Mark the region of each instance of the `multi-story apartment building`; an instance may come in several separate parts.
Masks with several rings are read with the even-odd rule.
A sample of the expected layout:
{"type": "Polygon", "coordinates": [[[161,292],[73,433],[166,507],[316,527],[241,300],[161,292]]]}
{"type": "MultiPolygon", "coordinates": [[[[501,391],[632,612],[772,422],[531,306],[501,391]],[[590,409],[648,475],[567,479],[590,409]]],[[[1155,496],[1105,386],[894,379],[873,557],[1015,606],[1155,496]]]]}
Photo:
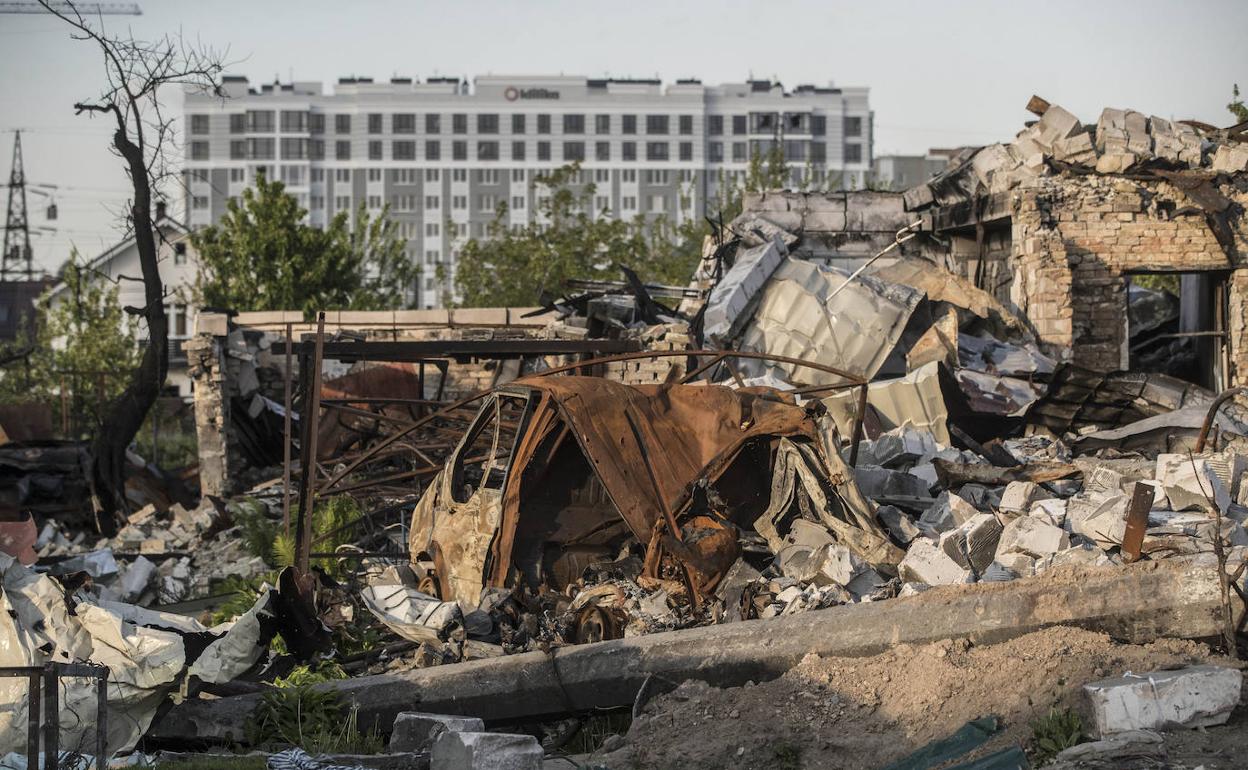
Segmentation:
{"type": "Polygon", "coordinates": [[[477,76],[472,87],[456,78],[394,79],[384,84],[361,78],[341,78],[331,95],[316,81],[250,87],[245,77],[226,77],[227,99],[189,93],[185,99],[187,219],[192,228],[215,222],[260,170],[284,183],[308,211],[309,223],[322,226],[340,210],[353,214],[362,201],[373,212],[388,204],[409,249],[425,268],[415,299],[419,307],[438,307],[450,288],[458,250],[467,239],[484,235],[500,204],[505,204],[510,225],[534,221],[543,194],[534,177],[575,160],[581,162],[581,183],[594,185],[593,212],[615,217],[664,214],[677,221],[701,216],[714,206],[721,185],[743,181],[752,153],[765,153],[778,142],[790,166],[794,187],[855,188],[865,184],[872,166],[872,120],[867,89],[801,86],[789,91],[769,80],[711,86],[684,79],[665,87],[657,80],[477,76]]]}

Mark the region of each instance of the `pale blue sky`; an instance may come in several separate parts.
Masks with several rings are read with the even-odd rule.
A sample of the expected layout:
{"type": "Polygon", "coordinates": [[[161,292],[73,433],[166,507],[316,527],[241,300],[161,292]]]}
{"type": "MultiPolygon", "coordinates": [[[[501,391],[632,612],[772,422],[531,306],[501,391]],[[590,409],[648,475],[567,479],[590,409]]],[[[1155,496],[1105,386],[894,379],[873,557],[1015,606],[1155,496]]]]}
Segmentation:
{"type": "MultiPolygon", "coordinates": [[[[796,0],[621,2],[551,0],[407,2],[356,0],[140,0],[142,17],[105,16],[105,25],[145,38],[173,30],[228,50],[233,72],[256,80],[290,79],[333,81],[341,75],[392,76],[567,73],[594,76],[698,77],[709,83],[776,76],[788,87],[804,82],[869,86],[876,119],[876,154],[921,152],[930,146],[986,143],[1011,137],[1029,116],[1022,107],[1033,92],[1062,105],[1086,121],[1094,121],[1103,106],[1129,107],[1175,119],[1193,118],[1224,126],[1232,81],[1248,87],[1248,3],[1243,0],[1096,2],[1092,0],[1044,2],[800,2],[796,0]]],[[[73,116],[71,103],[94,93],[100,84],[99,56],[88,44],[72,41],[59,21],[33,16],[0,15],[0,173],[8,179],[13,128],[22,128],[28,179],[60,185],[58,232],[35,241],[40,263],[52,267],[65,258],[72,242],[90,256],[114,240],[116,205],[124,200],[126,180],[119,163],[107,150],[108,130],[103,121],[73,116]]],[[[34,204],[34,224],[43,226],[41,207],[34,204]]]]}

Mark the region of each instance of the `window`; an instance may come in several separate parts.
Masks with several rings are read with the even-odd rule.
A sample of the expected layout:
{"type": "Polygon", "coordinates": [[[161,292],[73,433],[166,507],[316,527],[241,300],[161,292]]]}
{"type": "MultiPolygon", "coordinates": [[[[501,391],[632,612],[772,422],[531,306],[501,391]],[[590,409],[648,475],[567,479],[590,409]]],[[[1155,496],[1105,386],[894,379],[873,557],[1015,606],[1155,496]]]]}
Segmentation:
{"type": "Polygon", "coordinates": [[[734,115],[732,118],[732,133],[735,135],[743,135],[747,133],[747,116],[743,115],[734,115]]]}
{"type": "Polygon", "coordinates": [[[345,140],[335,141],[335,158],[338,160],[349,160],[351,157],[351,142],[345,140]]]}
{"type": "Polygon", "coordinates": [[[522,141],[513,141],[511,147],[511,160],[523,161],[525,158],[525,143],[522,141]]]}
{"type": "Polygon", "coordinates": [[[438,262],[440,258],[440,252],[437,250],[427,250],[425,253],[425,260],[426,264],[434,264],[438,262]]]}
{"type": "Polygon", "coordinates": [[[241,168],[231,168],[229,171],[229,179],[231,183],[241,183],[245,181],[245,169],[241,168]]]}
{"type": "Polygon", "coordinates": [[[722,135],[724,127],[723,116],[719,115],[707,116],[707,132],[709,135],[716,136],[722,135]]]}
{"type": "Polygon", "coordinates": [[[395,211],[408,212],[415,210],[416,197],[412,195],[397,195],[392,197],[392,204],[395,211]]]}
{"type": "Polygon", "coordinates": [[[497,196],[493,195],[480,195],[478,202],[478,211],[485,212],[493,212],[497,205],[497,196]]]}
{"type": "Polygon", "coordinates": [[[551,152],[550,147],[550,142],[546,141],[539,141],[537,144],[537,159],[540,161],[549,161],[551,152]]]}
{"type": "Polygon", "coordinates": [[[367,181],[370,183],[377,183],[381,182],[383,173],[382,169],[376,168],[367,169],[367,181]]]}
{"type": "Polygon", "coordinates": [[[630,135],[637,133],[637,115],[622,115],[622,133],[630,135]]]}
{"type": "Polygon", "coordinates": [[[499,160],[499,142],[495,141],[481,141],[477,143],[477,159],[480,161],[495,161],[499,160]]]}
{"type": "Polygon", "coordinates": [[[468,131],[468,119],[466,114],[460,113],[452,114],[452,133],[457,134],[466,134],[468,131]]]}
{"type": "Polygon", "coordinates": [[[637,179],[637,173],[636,169],[628,169],[621,172],[621,181],[628,183],[636,183],[637,179]]]}
{"type": "Polygon", "coordinates": [[[467,142],[463,140],[456,140],[452,142],[452,160],[459,161],[467,160],[467,142]]]}
{"type": "Polygon", "coordinates": [[[428,222],[425,227],[425,237],[440,237],[440,225],[436,222],[428,222]]]}
{"type": "Polygon", "coordinates": [[[646,116],[646,133],[650,135],[665,135],[669,133],[669,116],[665,115],[656,115],[652,114],[646,116]]]}
{"type": "Polygon", "coordinates": [[[621,158],[625,161],[636,161],[636,142],[629,141],[621,143],[621,158]]]}
{"type": "Polygon", "coordinates": [[[467,195],[454,195],[452,198],[452,210],[463,210],[467,208],[467,195]]]}
{"type": "Polygon", "coordinates": [[[603,211],[610,207],[609,196],[596,196],[595,201],[596,210],[603,211]]]}
{"type": "Polygon", "coordinates": [[[477,114],[477,132],[480,134],[495,134],[499,133],[499,114],[477,114]]]}
{"type": "Polygon", "coordinates": [[[234,134],[245,133],[247,122],[247,116],[243,113],[229,114],[229,133],[234,134]]]}
{"type": "Polygon", "coordinates": [[[416,115],[412,113],[397,113],[392,116],[392,132],[396,134],[414,134],[416,131],[416,115]]]}
{"type": "Polygon", "coordinates": [[[335,196],[335,211],[342,211],[349,210],[351,207],[350,196],[335,196]]]}
{"type": "Polygon", "coordinates": [[[665,198],[661,195],[652,195],[649,199],[650,204],[649,207],[650,212],[655,213],[660,213],[665,211],[665,198]]]}
{"type": "Polygon", "coordinates": [[[826,135],[826,127],[827,121],[826,116],[818,115],[811,115],[811,134],[815,136],[822,136],[826,135]]]}
{"type": "Polygon", "coordinates": [[[275,152],[275,140],[271,138],[247,139],[248,146],[248,150],[247,154],[249,159],[260,160],[270,160],[274,158],[275,152]]]}
{"type": "Polygon", "coordinates": [[[325,168],[313,168],[310,172],[310,181],[313,183],[323,183],[325,176],[325,168]]]}
{"type": "Polygon", "coordinates": [[[552,132],[551,125],[551,114],[537,114],[537,134],[549,134],[552,132]]]}
{"type": "Polygon", "coordinates": [[[746,162],[749,160],[748,145],[746,142],[732,142],[732,158],[733,162],[746,162]]]}
{"type": "Polygon", "coordinates": [[[526,129],[525,122],[525,114],[513,114],[511,117],[511,130],[513,134],[524,134],[526,129]]]}
{"type": "Polygon", "coordinates": [[[300,133],[306,131],[306,127],[307,113],[302,111],[293,111],[283,110],[280,115],[281,129],[282,133],[300,133]]]}
{"type": "Polygon", "coordinates": [[[578,141],[563,142],[563,159],[565,162],[572,161],[583,161],[585,158],[585,143],[578,141]]]}
{"type": "Polygon", "coordinates": [[[498,184],[499,180],[499,174],[498,169],[479,169],[476,173],[476,179],[478,183],[494,185],[498,184]]]}
{"type": "Polygon", "coordinates": [[[293,186],[300,186],[306,183],[305,167],[299,166],[284,165],[280,167],[280,180],[285,184],[293,186]]]}
{"type": "Polygon", "coordinates": [[[391,179],[397,185],[408,185],[415,184],[418,180],[417,170],[413,169],[395,169],[391,171],[391,179]]]}
{"type": "Polygon", "coordinates": [[[566,114],[562,115],[563,134],[581,134],[585,133],[585,116],[582,114],[566,114]]]}
{"type": "Polygon", "coordinates": [[[610,142],[601,141],[595,143],[595,159],[598,161],[610,161],[610,142]]]}
{"type": "Polygon", "coordinates": [[[233,140],[230,142],[229,155],[230,159],[235,160],[239,160],[246,159],[247,155],[247,140],[233,140]]]}
{"type": "Polygon", "coordinates": [[[785,139],[783,149],[785,161],[796,162],[802,162],[807,160],[808,142],[804,141],[790,140],[785,139]]]}
{"type": "Polygon", "coordinates": [[[367,207],[370,209],[380,209],[382,206],[382,199],[380,195],[369,195],[367,198],[367,207]]]}
{"type": "Polygon", "coordinates": [[[193,209],[201,210],[209,208],[209,200],[208,196],[194,196],[192,200],[192,205],[193,209]]]}
{"type": "Polygon", "coordinates": [[[681,182],[687,184],[692,183],[695,179],[695,172],[691,169],[684,169],[679,172],[679,177],[681,182]]]}
{"type": "Polygon", "coordinates": [[[440,209],[441,205],[439,196],[425,196],[425,210],[435,210],[440,209]]]}
{"type": "Polygon", "coordinates": [[[351,179],[351,169],[341,169],[335,169],[335,174],[334,178],[335,182],[339,184],[350,183],[351,179]]]}
{"type": "Polygon", "coordinates": [[[518,211],[524,210],[526,202],[525,196],[512,196],[511,201],[511,209],[518,211]]]}
{"type": "Polygon", "coordinates": [[[693,135],[693,115],[679,115],[679,133],[682,135],[693,135]]]}
{"type": "Polygon", "coordinates": [[[595,116],[595,134],[610,134],[610,114],[599,114],[595,116]]]}
{"type": "Polygon", "coordinates": [[[381,134],[383,131],[383,116],[379,113],[371,113],[367,115],[367,125],[369,134],[381,134]]]}
{"type": "Polygon", "coordinates": [[[826,163],[826,144],[822,142],[811,142],[810,147],[810,161],[813,163],[826,163]]]}
{"type": "Polygon", "coordinates": [[[209,157],[209,143],[206,141],[193,141],[190,148],[192,160],[207,160],[209,157]]]}
{"type": "Polygon", "coordinates": [[[778,128],[778,113],[753,112],[749,114],[750,122],[750,129],[751,133],[774,133],[778,128]]]}
{"type": "Polygon", "coordinates": [[[645,183],[652,185],[666,185],[669,181],[669,176],[667,170],[652,170],[645,171],[645,183]]]}
{"type": "Polygon", "coordinates": [[[436,161],[440,159],[440,141],[425,141],[425,159],[431,161],[436,161]]]}
{"type": "Polygon", "coordinates": [[[397,160],[415,160],[416,156],[416,142],[411,140],[402,140],[392,142],[392,159],[397,160]]]}
{"type": "Polygon", "coordinates": [[[323,209],[325,205],[325,200],[324,196],[315,195],[310,197],[310,208],[317,210],[323,209]]]}
{"type": "Polygon", "coordinates": [[[845,116],[844,121],[844,135],[847,137],[860,137],[862,134],[862,118],[859,116],[845,116]]]}
{"type": "Polygon", "coordinates": [[[679,160],[684,161],[691,161],[693,158],[693,142],[679,142],[679,160]]]}
{"type": "Polygon", "coordinates": [[[708,158],[709,162],[717,163],[724,161],[723,150],[723,146],[722,142],[710,142],[708,145],[708,158]]]}
{"type": "Polygon", "coordinates": [[[293,160],[301,160],[306,159],[306,140],[295,138],[281,138],[281,155],[282,159],[293,160]]]}
{"type": "Polygon", "coordinates": [[[373,140],[368,142],[368,156],[370,160],[383,160],[383,142],[379,140],[373,140]]]}
{"type": "Polygon", "coordinates": [[[187,263],[187,247],[185,242],[179,242],[174,245],[174,265],[183,265],[187,263]]]}
{"type": "Polygon", "coordinates": [[[621,200],[621,209],[632,211],[637,209],[637,198],[634,196],[623,196],[621,200]]]}
{"type": "Polygon", "coordinates": [[[669,159],[668,149],[668,143],[664,142],[646,142],[646,154],[647,160],[654,161],[665,161],[669,159]]]}
{"type": "Polygon", "coordinates": [[[862,152],[862,145],[855,143],[849,143],[844,146],[844,162],[849,163],[861,163],[863,159],[862,152]]]}
{"type": "Polygon", "coordinates": [[[308,159],[317,161],[324,160],[325,154],[325,144],[323,139],[312,139],[307,141],[307,153],[308,159]]]}
{"type": "Polygon", "coordinates": [[[466,183],[468,180],[468,174],[467,169],[452,169],[452,182],[462,182],[466,183]]]}
{"type": "Polygon", "coordinates": [[[191,118],[190,126],[191,130],[191,134],[200,135],[209,134],[209,115],[205,114],[193,114],[191,118]]]}
{"type": "Polygon", "coordinates": [[[440,182],[440,169],[425,169],[424,176],[425,182],[440,182]]]}
{"type": "Polygon", "coordinates": [[[608,183],[610,180],[610,170],[606,169],[596,169],[594,172],[595,182],[600,184],[603,183],[608,183]]]}
{"type": "Polygon", "coordinates": [[[351,120],[352,116],[349,114],[336,114],[334,117],[335,129],[335,133],[340,134],[349,134],[351,131],[351,120]]]}
{"type": "Polygon", "coordinates": [[[275,125],[274,111],[261,111],[251,110],[246,113],[247,119],[248,131],[252,133],[273,133],[275,125]]]}
{"type": "Polygon", "coordinates": [[[523,183],[526,178],[526,171],[523,169],[513,169],[511,173],[511,181],[514,183],[523,183]]]}
{"type": "Polygon", "coordinates": [[[325,130],[325,115],[322,113],[310,113],[307,115],[308,127],[308,131],[313,134],[324,134],[325,130]]]}
{"type": "Polygon", "coordinates": [[[425,119],[425,132],[428,134],[440,134],[440,114],[426,114],[425,119]]]}

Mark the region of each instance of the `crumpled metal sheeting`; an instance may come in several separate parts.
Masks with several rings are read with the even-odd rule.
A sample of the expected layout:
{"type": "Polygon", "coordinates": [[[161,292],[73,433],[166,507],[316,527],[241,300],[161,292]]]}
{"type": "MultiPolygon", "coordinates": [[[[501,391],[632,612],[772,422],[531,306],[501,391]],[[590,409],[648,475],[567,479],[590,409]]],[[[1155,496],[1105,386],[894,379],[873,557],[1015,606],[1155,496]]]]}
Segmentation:
{"type": "MultiPolygon", "coordinates": [[[[862,275],[847,283],[850,273],[789,257],[780,264],[760,293],[757,308],[738,336],[736,346],[738,350],[785,356],[827,365],[866,379],[874,377],[889,356],[923,296],[919,290],[862,275]]],[[[744,359],[737,365],[744,374],[759,375],[772,368],[785,372],[789,381],[817,385],[842,383],[844,379],[830,373],[788,364],[767,365],[763,362],[744,359]]]]}
{"type": "Polygon", "coordinates": [[[1013,377],[999,376],[961,368],[955,375],[962,390],[966,394],[970,407],[974,412],[1008,416],[1021,416],[1044,393],[1043,386],[1013,377]]]}
{"type": "MultiPolygon", "coordinates": [[[[1142,419],[1115,428],[1097,431],[1079,436],[1075,441],[1075,446],[1082,452],[1088,452],[1107,447],[1112,447],[1121,450],[1145,450],[1183,453],[1194,449],[1197,436],[1208,413],[1207,406],[1192,406],[1142,419]]],[[[1217,430],[1225,434],[1245,436],[1244,426],[1219,410],[1214,422],[1217,430]]]]}
{"type": "Polygon", "coordinates": [[[957,342],[960,366],[979,372],[1005,376],[1023,376],[1048,375],[1054,372],[1057,363],[1033,346],[1018,346],[989,337],[959,334],[957,342]]]}
{"type": "MultiPolygon", "coordinates": [[[[868,387],[867,404],[880,416],[885,431],[904,426],[931,433],[939,443],[946,445],[952,444],[947,424],[949,413],[940,383],[939,363],[931,362],[901,378],[871,383],[868,387]]],[[[822,400],[842,435],[852,435],[853,422],[857,409],[858,389],[833,395],[822,400]]]]}
{"type": "Polygon", "coordinates": [[[380,584],[374,583],[361,590],[360,595],[366,606],[384,625],[403,638],[419,643],[424,642],[436,643],[442,640],[447,630],[456,625],[463,625],[464,619],[461,607],[456,602],[445,602],[408,586],[393,584],[380,584]]]}
{"type": "MultiPolygon", "coordinates": [[[[211,672],[238,670],[242,662],[254,663],[259,653],[246,649],[245,640],[255,638],[246,624],[223,625],[211,631],[193,620],[123,604],[98,601],[82,590],[67,601],[64,590],[54,579],[27,569],[8,556],[0,553],[0,666],[40,666],[48,662],[92,662],[109,666],[107,744],[110,753],[131,750],[147,730],[158,708],[187,675],[187,647],[181,634],[218,633],[221,647],[199,670],[215,681],[224,681],[211,672]]],[[[66,677],[60,681],[61,746],[95,746],[96,680],[66,677]]],[[[23,745],[27,727],[27,686],[24,679],[0,679],[0,746],[23,745]]],[[[252,610],[257,616],[264,612],[270,595],[264,594],[252,610]]]]}
{"type": "Polygon", "coordinates": [[[706,339],[721,343],[731,338],[744,320],[744,314],[755,296],[763,287],[788,253],[778,234],[775,239],[765,244],[738,254],[735,263],[714,286],[706,303],[704,317],[704,332],[706,339]]]}
{"type": "Polygon", "coordinates": [[[877,262],[868,269],[867,273],[881,280],[912,287],[921,291],[933,302],[943,302],[961,309],[990,324],[992,333],[1012,339],[1031,340],[1033,336],[1025,323],[1013,312],[988,292],[978,287],[963,277],[925,259],[914,257],[900,257],[877,262]]]}

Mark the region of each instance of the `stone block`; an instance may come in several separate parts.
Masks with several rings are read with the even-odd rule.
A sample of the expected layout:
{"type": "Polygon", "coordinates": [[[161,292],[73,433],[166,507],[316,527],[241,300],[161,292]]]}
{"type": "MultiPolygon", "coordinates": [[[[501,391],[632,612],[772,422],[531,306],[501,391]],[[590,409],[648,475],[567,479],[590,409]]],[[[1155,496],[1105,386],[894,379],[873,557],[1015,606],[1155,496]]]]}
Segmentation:
{"type": "Polygon", "coordinates": [[[473,731],[469,732],[444,732],[434,741],[430,761],[430,770],[540,770],[543,759],[543,751],[535,736],[473,731]]]}
{"type": "Polygon", "coordinates": [[[1050,555],[1069,547],[1070,541],[1069,534],[1064,530],[1033,517],[1024,516],[1014,519],[1005,525],[999,539],[996,553],[998,558],[1015,553],[1019,553],[1035,558],[1050,555]]]}
{"type": "Polygon", "coordinates": [[[196,334],[210,335],[217,337],[223,337],[229,334],[229,317],[225,314],[219,313],[199,312],[196,317],[195,330],[196,334]]]}
{"type": "Polygon", "coordinates": [[[893,538],[904,545],[908,544],[921,534],[920,530],[910,515],[893,506],[880,506],[876,513],[877,518],[893,538]]]}
{"type": "Polygon", "coordinates": [[[1030,510],[1032,503],[1039,499],[1040,491],[1038,487],[1034,482],[1026,481],[1013,481],[1008,483],[1002,493],[999,508],[1003,511],[1015,513],[1024,513],[1030,510]]]}
{"type": "Polygon", "coordinates": [[[1083,689],[1089,701],[1096,731],[1102,737],[1132,730],[1160,730],[1180,728],[1201,728],[1225,723],[1240,700],[1243,675],[1239,670],[1213,665],[1196,665],[1181,669],[1127,675],[1086,684],[1083,689]]]}
{"type": "Polygon", "coordinates": [[[1221,144],[1213,154],[1211,167],[1214,172],[1232,174],[1248,171],[1248,145],[1238,144],[1221,144]]]}
{"type": "Polygon", "coordinates": [[[480,718],[415,712],[400,712],[395,720],[389,743],[390,753],[423,751],[428,749],[439,736],[446,732],[484,732],[483,722],[480,718]]]}
{"type": "Polygon", "coordinates": [[[1063,526],[1066,519],[1068,501],[1060,498],[1052,498],[1048,499],[1035,501],[1028,512],[1028,516],[1039,519],[1059,528],[1063,526]]]}
{"type": "Polygon", "coordinates": [[[1019,577],[1029,577],[1033,575],[1035,571],[1035,559],[1026,554],[1019,553],[999,554],[994,562],[1009,570],[1019,577]]]}
{"type": "Polygon", "coordinates": [[[902,471],[898,471],[875,466],[863,465],[854,469],[855,480],[861,492],[866,496],[873,499],[892,497],[927,497],[930,489],[922,480],[902,471]]]}
{"type": "Polygon", "coordinates": [[[1224,512],[1231,502],[1231,487],[1216,474],[1205,457],[1194,458],[1184,454],[1170,454],[1164,453],[1157,456],[1155,478],[1165,490],[1171,509],[1176,511],[1207,508],[1211,503],[1224,512]]]}
{"type": "Polygon", "coordinates": [[[1081,494],[1069,499],[1065,528],[1089,538],[1104,548],[1121,544],[1125,534],[1126,514],[1130,498],[1124,494],[1102,498],[1090,498],[1081,494]]]}
{"type": "Polygon", "coordinates": [[[970,571],[964,568],[952,559],[930,538],[921,537],[913,541],[899,566],[899,575],[903,581],[938,585],[959,584],[973,582],[970,571]]]}
{"type": "Polygon", "coordinates": [[[982,573],[992,562],[1003,528],[1001,524],[993,514],[980,513],[955,529],[944,533],[939,540],[941,550],[961,567],[972,570],[977,574],[982,573]]]}
{"type": "Polygon", "coordinates": [[[1107,174],[1124,173],[1136,163],[1138,158],[1135,154],[1126,152],[1107,152],[1098,158],[1095,168],[1098,173],[1107,174]]]}

